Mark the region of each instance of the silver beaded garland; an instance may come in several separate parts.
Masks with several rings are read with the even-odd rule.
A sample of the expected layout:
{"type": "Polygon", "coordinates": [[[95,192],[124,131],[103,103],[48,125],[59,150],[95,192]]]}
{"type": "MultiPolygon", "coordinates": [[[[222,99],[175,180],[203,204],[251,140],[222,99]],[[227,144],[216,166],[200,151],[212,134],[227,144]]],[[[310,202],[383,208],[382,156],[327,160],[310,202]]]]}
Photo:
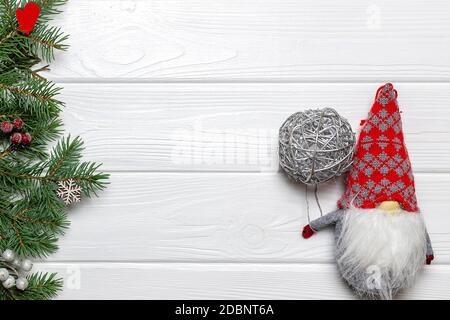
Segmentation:
{"type": "Polygon", "coordinates": [[[353,154],[356,140],[355,135],[348,121],[342,117],[332,108],[323,108],[325,109],[308,110],[291,115],[283,124],[280,129],[279,136],[279,159],[281,168],[294,180],[308,185],[318,185],[342,174],[349,170],[353,160],[353,154]]]}
{"type": "Polygon", "coordinates": [[[5,281],[9,276],[9,271],[5,268],[1,268],[0,271],[0,281],[5,281]]]}
{"type": "Polygon", "coordinates": [[[28,259],[26,259],[22,261],[21,265],[21,269],[26,272],[32,271],[31,270],[33,266],[32,262],[28,259]]]}
{"type": "Polygon", "coordinates": [[[17,289],[24,291],[22,290],[25,290],[28,286],[28,281],[27,279],[23,277],[19,277],[16,281],[16,284],[15,282],[17,289]]]}
{"type": "Polygon", "coordinates": [[[12,265],[15,269],[16,267],[16,269],[21,267],[21,260],[19,258],[15,258],[12,262],[12,265]]]}
{"type": "Polygon", "coordinates": [[[27,259],[21,260],[11,249],[7,249],[3,251],[0,257],[0,264],[3,268],[0,268],[0,281],[5,289],[10,289],[15,287],[19,290],[25,290],[28,286],[28,281],[26,277],[27,273],[31,270],[33,265],[31,261],[27,259]]]}
{"type": "Polygon", "coordinates": [[[5,281],[4,280],[2,284],[4,288],[9,289],[13,287],[14,285],[15,287],[15,279],[14,277],[10,275],[10,277],[9,275],[5,281]]]}
{"type": "Polygon", "coordinates": [[[5,261],[10,262],[14,260],[15,256],[14,252],[12,250],[8,249],[6,249],[2,254],[2,256],[5,261]]]}

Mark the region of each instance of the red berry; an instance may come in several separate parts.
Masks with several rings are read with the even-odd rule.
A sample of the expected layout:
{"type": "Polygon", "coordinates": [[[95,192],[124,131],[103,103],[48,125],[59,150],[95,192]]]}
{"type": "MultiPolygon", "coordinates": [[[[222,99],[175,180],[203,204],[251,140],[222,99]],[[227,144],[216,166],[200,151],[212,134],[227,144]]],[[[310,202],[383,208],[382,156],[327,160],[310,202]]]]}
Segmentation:
{"type": "Polygon", "coordinates": [[[15,129],[19,130],[23,127],[24,123],[22,119],[21,118],[17,118],[13,121],[14,127],[15,129]]]}
{"type": "Polygon", "coordinates": [[[16,132],[17,133],[12,134],[10,137],[10,141],[14,144],[20,144],[22,140],[22,136],[21,134],[16,132]]]}
{"type": "Polygon", "coordinates": [[[0,128],[1,126],[1,131],[4,133],[10,133],[13,129],[14,127],[12,126],[14,125],[9,122],[5,121],[1,123],[0,128]]]}
{"type": "Polygon", "coordinates": [[[27,145],[30,143],[32,138],[30,134],[28,133],[23,133],[21,136],[21,140],[22,144],[27,145]]]}

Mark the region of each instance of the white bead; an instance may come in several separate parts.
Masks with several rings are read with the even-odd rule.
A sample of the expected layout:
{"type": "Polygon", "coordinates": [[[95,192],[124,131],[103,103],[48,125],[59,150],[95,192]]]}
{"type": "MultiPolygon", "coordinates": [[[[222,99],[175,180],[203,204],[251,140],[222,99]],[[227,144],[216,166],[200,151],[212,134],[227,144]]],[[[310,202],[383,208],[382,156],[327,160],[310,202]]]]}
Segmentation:
{"type": "Polygon", "coordinates": [[[0,281],[4,281],[8,278],[9,274],[9,271],[5,268],[1,268],[0,271],[0,281]]]}
{"type": "Polygon", "coordinates": [[[26,289],[28,286],[28,280],[26,278],[22,277],[21,277],[17,279],[16,284],[17,289],[22,290],[22,291],[26,289]]]}
{"type": "Polygon", "coordinates": [[[18,268],[21,266],[21,260],[19,258],[15,258],[12,263],[13,267],[18,268]]]}
{"type": "Polygon", "coordinates": [[[2,257],[8,262],[10,262],[14,260],[15,256],[14,252],[12,250],[8,249],[3,252],[2,257]]]}
{"type": "Polygon", "coordinates": [[[12,288],[15,284],[15,278],[11,276],[7,276],[9,277],[4,281],[3,282],[3,287],[5,287],[7,289],[12,288]]]}
{"type": "Polygon", "coordinates": [[[26,260],[23,260],[21,264],[21,269],[26,272],[27,272],[31,270],[33,266],[33,263],[28,259],[24,259],[26,260]]]}

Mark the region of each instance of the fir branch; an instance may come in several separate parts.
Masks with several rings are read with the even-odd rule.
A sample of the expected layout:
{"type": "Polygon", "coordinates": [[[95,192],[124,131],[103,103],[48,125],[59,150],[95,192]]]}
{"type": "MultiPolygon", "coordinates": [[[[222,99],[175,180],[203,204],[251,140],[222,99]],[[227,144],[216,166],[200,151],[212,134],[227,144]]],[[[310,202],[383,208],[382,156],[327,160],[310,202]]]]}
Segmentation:
{"type": "MultiPolygon", "coordinates": [[[[22,256],[37,257],[41,258],[55,252],[57,248],[57,235],[61,235],[69,225],[66,213],[66,207],[56,195],[54,185],[42,185],[33,181],[28,181],[20,190],[16,191],[11,203],[3,203],[0,207],[0,225],[5,232],[4,234],[5,242],[1,244],[2,249],[11,248],[22,256]]],[[[3,193],[7,192],[7,186],[2,186],[3,193]]]]}
{"type": "Polygon", "coordinates": [[[40,226],[35,226],[29,222],[19,221],[8,215],[6,219],[4,213],[2,220],[3,220],[2,227],[8,227],[11,231],[5,234],[5,242],[9,245],[4,249],[8,248],[13,250],[21,256],[26,256],[34,258],[44,258],[53,253],[55,253],[58,248],[57,243],[57,234],[48,229],[45,229],[40,226]],[[4,219],[10,220],[7,223],[4,219]]]}
{"type": "Polygon", "coordinates": [[[11,146],[7,148],[0,153],[0,159],[2,159],[6,157],[12,153],[12,149],[11,146]]]}
{"type": "Polygon", "coordinates": [[[81,155],[83,148],[83,144],[80,138],[71,139],[70,137],[60,140],[51,153],[48,161],[41,162],[34,165],[22,163],[21,167],[13,166],[12,167],[5,163],[0,162],[0,177],[12,179],[20,179],[37,182],[43,184],[54,184],[58,182],[73,179],[82,187],[83,191],[88,197],[105,188],[109,175],[102,173],[96,173],[100,167],[100,164],[85,162],[80,163],[81,155]],[[45,175],[41,174],[46,171],[45,175]]]}
{"type": "Polygon", "coordinates": [[[8,100],[12,103],[15,103],[17,107],[21,107],[24,111],[36,116],[53,117],[59,113],[63,104],[61,101],[54,99],[59,93],[61,89],[57,87],[51,82],[43,79],[28,77],[26,82],[22,82],[15,85],[0,83],[0,98],[3,90],[3,96],[4,100],[8,100]]]}
{"type": "Polygon", "coordinates": [[[9,32],[7,35],[0,39],[0,46],[7,42],[10,39],[14,37],[18,34],[16,30],[9,32]]]}
{"type": "Polygon", "coordinates": [[[59,8],[60,7],[64,5],[69,1],[67,0],[35,0],[35,2],[39,5],[41,9],[41,13],[38,20],[38,23],[46,23],[51,20],[52,16],[56,15],[62,12],[59,8]]]}
{"type": "Polygon", "coordinates": [[[41,102],[46,102],[52,99],[52,95],[50,94],[43,94],[38,91],[43,87],[39,88],[31,87],[25,88],[18,86],[10,86],[2,84],[0,84],[0,88],[15,93],[29,97],[35,98],[41,102]]]}
{"type": "Polygon", "coordinates": [[[27,289],[23,291],[16,289],[6,289],[0,286],[0,300],[46,300],[54,298],[62,288],[63,284],[62,279],[58,278],[55,273],[47,274],[49,273],[36,273],[27,277],[29,284],[27,289]]]}
{"type": "Polygon", "coordinates": [[[13,16],[13,9],[9,0],[1,0],[0,3],[0,8],[4,13],[7,17],[12,18],[13,16]]]}
{"type": "Polygon", "coordinates": [[[47,66],[44,66],[38,69],[34,70],[31,71],[31,75],[34,77],[38,78],[42,80],[47,80],[38,73],[45,71],[50,71],[49,66],[50,65],[45,65],[47,66]]]}
{"type": "Polygon", "coordinates": [[[50,95],[46,95],[39,93],[33,88],[28,89],[22,88],[18,86],[10,86],[2,84],[0,84],[0,89],[7,90],[11,92],[12,93],[17,93],[17,94],[25,96],[34,98],[40,101],[41,102],[45,102],[50,101],[51,97],[50,95]]]}
{"type": "Polygon", "coordinates": [[[37,273],[28,277],[29,284],[28,288],[16,296],[22,300],[47,300],[55,297],[62,288],[63,283],[62,279],[58,278],[55,273],[50,274],[42,273],[37,273]]]}
{"type": "MultiPolygon", "coordinates": [[[[11,249],[21,256],[44,258],[58,249],[57,241],[69,225],[66,206],[56,193],[58,182],[73,179],[81,188],[86,196],[90,196],[106,186],[108,175],[97,171],[101,165],[90,162],[81,162],[83,148],[83,144],[80,138],[63,138],[49,154],[47,144],[57,139],[61,133],[62,123],[60,119],[60,112],[64,104],[56,98],[61,90],[50,81],[42,77],[39,72],[48,70],[48,66],[32,69],[42,61],[53,61],[56,50],[65,50],[67,37],[59,28],[48,26],[47,22],[56,14],[60,13],[59,7],[67,0],[33,0],[41,7],[41,13],[32,32],[28,35],[19,32],[15,12],[17,8],[25,6],[28,0],[0,0],[0,121],[12,121],[20,116],[26,125],[21,129],[15,129],[21,133],[28,133],[33,137],[29,145],[16,145],[9,143],[10,134],[0,133],[0,189],[0,250],[11,249]]],[[[54,297],[61,288],[62,282],[52,274],[36,274],[29,277],[29,287],[24,291],[0,287],[0,299],[48,299],[54,297]]]]}
{"type": "Polygon", "coordinates": [[[16,215],[15,218],[18,221],[34,224],[32,225],[38,225],[43,229],[48,229],[52,231],[52,232],[56,232],[60,233],[62,228],[64,228],[68,227],[68,223],[65,219],[53,217],[37,217],[27,216],[27,211],[32,211],[29,208],[26,212],[24,209],[24,212],[16,215]]]}
{"type": "Polygon", "coordinates": [[[50,159],[47,165],[49,169],[46,177],[50,178],[54,177],[57,172],[63,171],[78,163],[81,157],[81,153],[83,150],[83,144],[80,138],[77,137],[71,141],[70,134],[66,139],[62,139],[57,145],[50,156],[50,159]]]}
{"type": "Polygon", "coordinates": [[[31,51],[37,54],[39,53],[46,61],[50,61],[54,60],[54,54],[55,50],[65,50],[69,47],[65,43],[69,36],[63,34],[60,28],[56,27],[48,27],[44,25],[36,26],[35,27],[31,34],[28,36],[23,35],[22,37],[27,41],[31,51]]]}

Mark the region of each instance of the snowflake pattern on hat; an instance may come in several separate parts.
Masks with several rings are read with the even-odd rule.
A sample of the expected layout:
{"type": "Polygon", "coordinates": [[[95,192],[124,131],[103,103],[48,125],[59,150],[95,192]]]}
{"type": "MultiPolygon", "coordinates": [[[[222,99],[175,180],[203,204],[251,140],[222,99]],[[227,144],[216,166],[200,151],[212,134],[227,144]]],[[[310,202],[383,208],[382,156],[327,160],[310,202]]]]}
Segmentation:
{"type": "Polygon", "coordinates": [[[408,153],[404,141],[400,111],[397,102],[397,92],[389,82],[378,89],[375,101],[360,134],[352,168],[347,176],[346,191],[338,203],[339,208],[348,208],[352,206],[360,208],[375,208],[379,203],[390,200],[399,202],[405,211],[414,212],[419,212],[416,199],[414,179],[408,153]]]}

